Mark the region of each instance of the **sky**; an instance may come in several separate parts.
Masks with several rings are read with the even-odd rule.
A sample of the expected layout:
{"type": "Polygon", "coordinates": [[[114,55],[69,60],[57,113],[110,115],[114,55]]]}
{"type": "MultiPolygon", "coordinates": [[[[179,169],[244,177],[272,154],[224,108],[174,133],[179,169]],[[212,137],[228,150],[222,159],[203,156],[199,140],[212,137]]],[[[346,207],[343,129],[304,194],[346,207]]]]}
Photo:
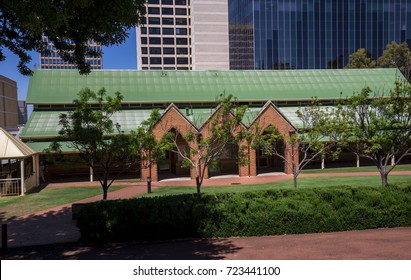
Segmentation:
{"type": "MultiPolygon", "coordinates": [[[[136,35],[135,28],[129,29],[129,36],[126,41],[126,42],[120,45],[108,47],[103,46],[103,69],[136,69],[137,65],[136,58],[136,35]]],[[[4,55],[6,56],[6,60],[0,62],[0,75],[2,75],[17,82],[18,100],[25,100],[26,98],[29,80],[29,76],[21,75],[18,71],[17,67],[19,59],[7,49],[3,49],[4,55]]],[[[30,68],[38,68],[40,63],[39,60],[39,54],[36,52],[29,52],[33,60],[28,64],[30,68]]]]}

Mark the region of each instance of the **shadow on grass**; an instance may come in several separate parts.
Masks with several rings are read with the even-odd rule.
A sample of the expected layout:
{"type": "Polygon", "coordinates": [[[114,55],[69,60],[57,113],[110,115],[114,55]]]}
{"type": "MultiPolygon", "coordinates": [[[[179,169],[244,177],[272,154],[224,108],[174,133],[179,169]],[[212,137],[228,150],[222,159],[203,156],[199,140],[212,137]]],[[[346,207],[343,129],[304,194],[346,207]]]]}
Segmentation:
{"type": "Polygon", "coordinates": [[[154,242],[138,244],[111,244],[96,246],[89,246],[85,244],[77,243],[54,244],[39,246],[33,246],[14,248],[10,248],[5,252],[2,251],[2,259],[25,260],[29,259],[48,260],[53,260],[57,259],[62,260],[215,260],[224,259],[224,254],[233,254],[243,248],[234,246],[230,240],[226,239],[206,239],[202,240],[180,240],[168,242],[154,242]]]}
{"type": "Polygon", "coordinates": [[[69,206],[58,211],[49,211],[39,215],[31,215],[24,217],[16,217],[7,221],[8,229],[8,249],[0,251],[1,259],[46,259],[89,259],[98,260],[102,259],[113,260],[133,259],[150,260],[181,260],[188,259],[199,260],[212,259],[216,260],[224,258],[224,254],[231,254],[241,249],[235,246],[227,239],[197,239],[181,240],[162,242],[153,242],[129,244],[123,243],[94,246],[77,242],[80,238],[80,234],[72,218],[72,211],[69,206]]]}

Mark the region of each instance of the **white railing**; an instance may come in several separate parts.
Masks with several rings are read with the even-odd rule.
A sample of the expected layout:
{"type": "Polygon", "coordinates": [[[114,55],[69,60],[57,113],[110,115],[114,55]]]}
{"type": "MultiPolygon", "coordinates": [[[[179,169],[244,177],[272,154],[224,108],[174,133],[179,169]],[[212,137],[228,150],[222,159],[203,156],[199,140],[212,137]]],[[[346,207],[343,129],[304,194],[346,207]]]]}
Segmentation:
{"type": "Polygon", "coordinates": [[[20,179],[0,179],[0,194],[1,196],[16,195],[20,195],[21,190],[20,187],[20,179]]]}

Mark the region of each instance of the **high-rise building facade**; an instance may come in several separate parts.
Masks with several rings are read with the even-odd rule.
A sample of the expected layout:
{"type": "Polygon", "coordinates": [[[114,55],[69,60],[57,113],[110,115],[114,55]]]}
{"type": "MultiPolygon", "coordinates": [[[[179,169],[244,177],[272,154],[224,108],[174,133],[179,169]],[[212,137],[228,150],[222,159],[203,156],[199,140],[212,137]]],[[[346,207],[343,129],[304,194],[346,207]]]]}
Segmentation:
{"type": "Polygon", "coordinates": [[[1,127],[14,134],[16,134],[18,130],[19,121],[18,108],[17,89],[17,85],[16,81],[10,79],[4,76],[0,75],[0,127],[1,127]]]}
{"type": "MultiPolygon", "coordinates": [[[[40,54],[40,69],[77,69],[77,66],[68,62],[63,60],[60,56],[52,41],[51,42],[47,36],[42,36],[42,40],[47,44],[47,50],[49,50],[49,54],[40,54]]],[[[97,58],[93,57],[86,57],[86,62],[90,64],[92,70],[95,69],[102,69],[103,67],[102,57],[97,58]]],[[[88,49],[89,48],[95,51],[101,51],[102,48],[101,45],[89,39],[88,45],[88,49]]]]}
{"type": "Polygon", "coordinates": [[[147,13],[140,26],[137,27],[137,67],[141,70],[229,70],[228,19],[228,0],[148,0],[146,5],[147,13]]]}
{"type": "Polygon", "coordinates": [[[398,43],[407,42],[411,47],[411,0],[229,0],[230,56],[230,69],[303,69],[342,68],[348,61],[349,55],[361,48],[365,48],[371,55],[374,60],[381,55],[387,44],[393,41],[398,43]]]}

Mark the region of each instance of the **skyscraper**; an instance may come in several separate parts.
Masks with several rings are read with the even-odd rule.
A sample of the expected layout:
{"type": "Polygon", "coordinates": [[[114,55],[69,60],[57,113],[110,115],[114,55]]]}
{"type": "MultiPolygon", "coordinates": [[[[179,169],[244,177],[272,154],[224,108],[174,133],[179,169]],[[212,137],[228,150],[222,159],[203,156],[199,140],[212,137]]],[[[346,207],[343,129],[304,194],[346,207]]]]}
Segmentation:
{"type": "MultiPolygon", "coordinates": [[[[76,65],[75,65],[63,60],[60,56],[52,41],[51,42],[47,36],[42,36],[42,40],[47,44],[47,49],[49,50],[49,54],[45,55],[40,53],[40,69],[77,69],[76,65]]],[[[92,57],[86,57],[86,62],[90,64],[92,70],[95,69],[102,69],[103,65],[102,61],[102,57],[98,58],[92,57]]],[[[92,49],[97,51],[101,51],[101,47],[102,46],[91,40],[88,43],[88,48],[92,48],[92,49]]]]}
{"type": "Polygon", "coordinates": [[[0,126],[8,131],[12,132],[13,134],[17,134],[18,130],[19,121],[18,108],[17,89],[17,85],[16,81],[10,79],[4,76],[0,75],[0,126]]]}
{"type": "Polygon", "coordinates": [[[137,29],[137,60],[138,69],[165,70],[229,70],[228,20],[228,5],[227,0],[176,0],[148,0],[146,17],[137,29]]]}
{"type": "Polygon", "coordinates": [[[264,0],[229,0],[230,56],[230,69],[281,69],[342,68],[348,61],[349,55],[361,48],[365,48],[370,54],[374,60],[381,55],[387,44],[393,41],[400,43],[406,41],[411,47],[411,1],[407,0],[264,0]]]}

